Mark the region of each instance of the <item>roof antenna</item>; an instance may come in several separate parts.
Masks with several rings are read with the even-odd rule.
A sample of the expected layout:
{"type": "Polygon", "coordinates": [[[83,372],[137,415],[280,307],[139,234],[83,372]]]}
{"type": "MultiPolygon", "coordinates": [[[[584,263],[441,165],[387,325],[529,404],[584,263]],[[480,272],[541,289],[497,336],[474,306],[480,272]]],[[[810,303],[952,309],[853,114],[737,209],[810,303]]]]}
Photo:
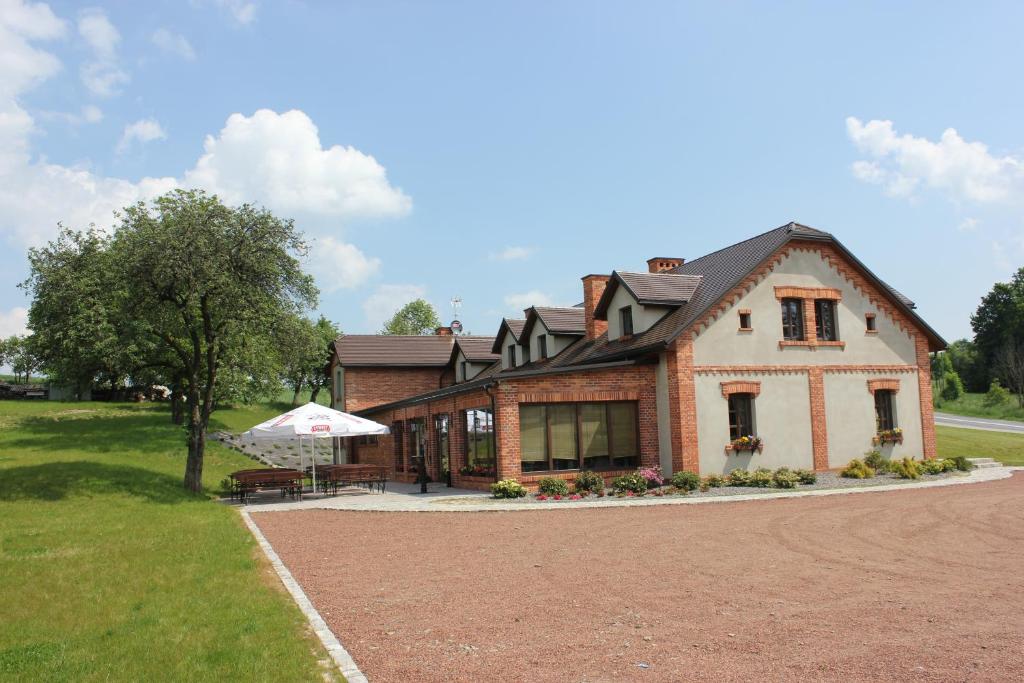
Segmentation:
{"type": "Polygon", "coordinates": [[[458,320],[460,307],[461,309],[462,302],[461,297],[456,296],[451,299],[450,303],[452,310],[452,315],[453,319],[450,326],[452,330],[453,334],[457,335],[461,333],[463,328],[462,323],[458,320]]]}

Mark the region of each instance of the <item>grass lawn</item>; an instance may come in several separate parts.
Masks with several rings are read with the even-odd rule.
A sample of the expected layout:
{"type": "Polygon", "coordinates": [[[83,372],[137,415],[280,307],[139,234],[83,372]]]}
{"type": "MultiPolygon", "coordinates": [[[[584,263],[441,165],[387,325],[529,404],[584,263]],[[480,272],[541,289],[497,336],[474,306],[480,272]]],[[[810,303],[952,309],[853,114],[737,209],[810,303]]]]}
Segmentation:
{"type": "MultiPolygon", "coordinates": [[[[181,487],[185,453],[183,431],[170,424],[167,407],[144,404],[17,402],[0,402],[0,595],[4,596],[0,622],[0,680],[323,680],[325,652],[263,558],[236,511],[209,499],[186,494],[181,487]]],[[[212,489],[229,472],[253,461],[213,443],[206,454],[205,481],[212,489]]],[[[241,429],[281,411],[277,404],[215,413],[218,428],[241,429]]]]}
{"type": "Polygon", "coordinates": [[[940,401],[941,405],[936,405],[936,410],[943,412],[973,417],[1024,421],[1024,409],[1020,408],[1015,397],[1003,404],[996,406],[988,406],[984,405],[985,393],[965,393],[955,401],[940,401]]]}
{"type": "Polygon", "coordinates": [[[951,457],[962,455],[969,457],[991,457],[1005,465],[1024,465],[1024,435],[1005,432],[996,432],[952,427],[937,425],[936,429],[937,453],[939,457],[951,457]]]}

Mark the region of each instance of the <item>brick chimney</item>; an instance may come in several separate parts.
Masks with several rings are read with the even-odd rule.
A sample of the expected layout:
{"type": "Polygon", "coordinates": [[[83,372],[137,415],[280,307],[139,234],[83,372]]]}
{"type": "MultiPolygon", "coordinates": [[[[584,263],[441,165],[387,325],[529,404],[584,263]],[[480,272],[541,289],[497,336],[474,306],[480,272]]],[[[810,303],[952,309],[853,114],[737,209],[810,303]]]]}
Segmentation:
{"type": "Polygon", "coordinates": [[[604,275],[591,274],[582,277],[584,296],[586,339],[594,339],[604,334],[607,330],[607,321],[594,318],[594,312],[597,304],[603,294],[610,276],[604,275]]]}
{"type": "Polygon", "coordinates": [[[442,326],[436,328],[435,332],[436,336],[453,336],[453,329],[449,326],[442,326]]]}
{"type": "Polygon", "coordinates": [[[666,257],[655,257],[647,260],[649,273],[659,273],[671,270],[681,265],[686,261],[682,258],[666,257]]]}

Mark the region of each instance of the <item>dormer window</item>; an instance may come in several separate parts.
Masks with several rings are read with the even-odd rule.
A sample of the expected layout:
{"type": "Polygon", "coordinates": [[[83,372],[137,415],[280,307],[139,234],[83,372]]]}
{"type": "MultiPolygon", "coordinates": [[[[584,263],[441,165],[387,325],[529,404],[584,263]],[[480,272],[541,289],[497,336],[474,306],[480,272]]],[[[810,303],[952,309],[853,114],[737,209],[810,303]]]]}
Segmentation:
{"type": "Polygon", "coordinates": [[[619,309],[621,336],[633,336],[633,329],[632,306],[627,305],[619,309]]]}
{"type": "Polygon", "coordinates": [[[539,335],[537,338],[539,359],[545,359],[548,357],[547,346],[547,335],[539,335]]]}
{"type": "Polygon", "coordinates": [[[508,367],[513,368],[516,366],[516,354],[515,352],[516,348],[514,344],[510,344],[507,348],[508,367]]]}
{"type": "Polygon", "coordinates": [[[461,366],[462,376],[462,380],[465,381],[469,379],[468,373],[469,365],[468,361],[462,361],[461,366]]]}
{"type": "Polygon", "coordinates": [[[528,364],[531,359],[529,346],[525,344],[522,348],[522,364],[528,364]]]}

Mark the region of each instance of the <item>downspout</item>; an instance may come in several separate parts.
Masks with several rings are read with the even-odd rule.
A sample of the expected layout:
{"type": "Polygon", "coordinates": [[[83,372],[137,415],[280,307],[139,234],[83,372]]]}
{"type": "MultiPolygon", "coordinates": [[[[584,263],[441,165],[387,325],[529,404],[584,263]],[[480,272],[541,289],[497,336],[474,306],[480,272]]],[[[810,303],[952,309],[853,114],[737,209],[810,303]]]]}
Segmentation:
{"type": "MultiPolygon", "coordinates": [[[[490,397],[491,401],[492,421],[492,436],[494,440],[495,466],[495,480],[499,480],[498,471],[499,473],[499,461],[500,463],[498,448],[499,441],[497,437],[498,431],[498,416],[496,408],[496,397],[491,388],[492,385],[485,385],[484,389],[486,394],[490,397]]],[[[499,380],[495,380],[494,385],[499,384],[499,380]]]]}

